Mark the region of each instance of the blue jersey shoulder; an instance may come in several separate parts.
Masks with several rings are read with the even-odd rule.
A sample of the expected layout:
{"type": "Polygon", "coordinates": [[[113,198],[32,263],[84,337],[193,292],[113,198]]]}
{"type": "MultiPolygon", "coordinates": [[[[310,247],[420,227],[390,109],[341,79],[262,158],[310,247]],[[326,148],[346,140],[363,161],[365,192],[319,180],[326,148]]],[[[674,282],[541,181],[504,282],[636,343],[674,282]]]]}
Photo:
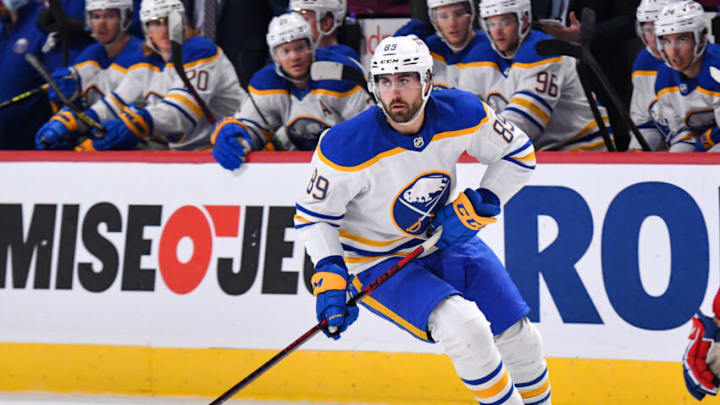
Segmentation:
{"type": "Polygon", "coordinates": [[[285,79],[278,75],[275,69],[275,65],[271,63],[265,66],[253,74],[248,85],[257,90],[266,90],[287,89],[289,82],[285,79]]]}
{"type": "Polygon", "coordinates": [[[129,41],[123,49],[118,55],[113,62],[114,63],[124,68],[128,68],[133,65],[142,61],[145,59],[142,49],[143,41],[137,37],[131,36],[129,41]]]}
{"type": "Polygon", "coordinates": [[[716,92],[720,91],[720,45],[711,43],[708,46],[703,58],[702,68],[698,77],[698,86],[704,89],[716,92]]]}
{"type": "Polygon", "coordinates": [[[380,154],[397,146],[381,135],[383,131],[382,124],[385,120],[385,116],[378,106],[373,106],[349,120],[340,123],[334,126],[322,137],[318,146],[319,152],[328,160],[336,165],[344,167],[354,167],[366,162],[380,154]]]}
{"type": "Polygon", "coordinates": [[[474,127],[478,125],[486,118],[487,114],[483,102],[475,95],[467,91],[456,89],[448,89],[432,92],[428,104],[427,109],[432,125],[432,131],[434,134],[465,129],[474,127]]]}
{"type": "Polygon", "coordinates": [[[632,72],[641,71],[656,71],[659,69],[660,65],[664,64],[664,60],[658,59],[649,52],[647,48],[643,48],[638,54],[635,60],[633,65],[632,72]]]}
{"type": "Polygon", "coordinates": [[[103,45],[99,43],[94,43],[84,48],[75,60],[74,64],[77,65],[85,62],[92,61],[97,62],[100,66],[103,69],[107,68],[111,62],[107,55],[103,45]]]}
{"type": "Polygon", "coordinates": [[[514,61],[521,63],[533,63],[552,58],[555,57],[547,57],[539,55],[535,50],[536,44],[540,41],[548,39],[553,39],[553,37],[543,32],[535,30],[531,30],[530,34],[526,37],[516,55],[514,61]]]}
{"type": "Polygon", "coordinates": [[[219,51],[217,46],[213,41],[201,36],[193,36],[186,40],[183,45],[183,63],[185,64],[212,57],[218,54],[219,51]]]}

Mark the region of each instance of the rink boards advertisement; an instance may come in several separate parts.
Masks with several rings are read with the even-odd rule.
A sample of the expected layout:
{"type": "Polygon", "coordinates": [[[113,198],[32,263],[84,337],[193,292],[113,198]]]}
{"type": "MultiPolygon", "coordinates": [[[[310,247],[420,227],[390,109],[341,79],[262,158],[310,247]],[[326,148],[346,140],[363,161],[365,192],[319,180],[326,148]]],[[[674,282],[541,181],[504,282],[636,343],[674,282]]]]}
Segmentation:
{"type": "MultiPolygon", "coordinates": [[[[205,153],[171,155],[151,153],[88,154],[75,163],[76,154],[5,154],[0,157],[0,318],[0,343],[130,346],[157,348],[280,350],[315,324],[315,310],[309,280],[313,270],[298,232],[293,227],[294,201],[306,191],[310,155],[306,153],[257,154],[237,172],[225,171],[205,153]]],[[[503,262],[531,307],[530,319],[541,329],[548,358],[679,362],[690,331],[690,318],[698,308],[709,314],[720,282],[718,270],[720,159],[705,155],[623,155],[539,153],[539,163],[530,183],[506,204],[498,222],[479,233],[503,262]]],[[[359,320],[337,342],[318,335],[304,344],[304,351],[440,354],[438,346],[424,343],[361,308],[359,320]]],[[[458,190],[479,185],[484,168],[467,157],[458,165],[458,190]]]]}

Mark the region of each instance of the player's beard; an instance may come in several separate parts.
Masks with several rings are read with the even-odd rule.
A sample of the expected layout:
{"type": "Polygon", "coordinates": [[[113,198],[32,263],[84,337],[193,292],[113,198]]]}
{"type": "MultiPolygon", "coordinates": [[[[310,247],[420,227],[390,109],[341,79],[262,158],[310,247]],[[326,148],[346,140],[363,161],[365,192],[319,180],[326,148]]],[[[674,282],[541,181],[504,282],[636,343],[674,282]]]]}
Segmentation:
{"type": "Polygon", "coordinates": [[[419,97],[416,102],[411,105],[409,105],[404,101],[400,99],[393,99],[388,105],[383,102],[383,106],[385,110],[393,121],[397,123],[406,123],[414,118],[422,106],[423,99],[419,97]],[[397,103],[402,103],[407,107],[405,111],[399,112],[393,112],[390,107],[391,106],[397,103]]]}

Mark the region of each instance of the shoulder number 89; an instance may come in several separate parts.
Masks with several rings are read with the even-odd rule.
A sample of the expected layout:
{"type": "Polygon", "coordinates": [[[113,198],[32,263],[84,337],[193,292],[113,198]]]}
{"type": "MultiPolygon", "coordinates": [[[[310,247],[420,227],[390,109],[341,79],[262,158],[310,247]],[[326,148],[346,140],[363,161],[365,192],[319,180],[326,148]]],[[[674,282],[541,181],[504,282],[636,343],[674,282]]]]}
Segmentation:
{"type": "Polygon", "coordinates": [[[313,173],[306,189],[306,193],[312,195],[312,197],[318,200],[322,200],[326,198],[329,185],[329,181],[324,177],[318,174],[317,168],[313,173]]]}
{"type": "Polygon", "coordinates": [[[496,118],[493,124],[493,130],[499,135],[508,143],[512,141],[514,137],[514,126],[500,115],[496,115],[496,118]]]}

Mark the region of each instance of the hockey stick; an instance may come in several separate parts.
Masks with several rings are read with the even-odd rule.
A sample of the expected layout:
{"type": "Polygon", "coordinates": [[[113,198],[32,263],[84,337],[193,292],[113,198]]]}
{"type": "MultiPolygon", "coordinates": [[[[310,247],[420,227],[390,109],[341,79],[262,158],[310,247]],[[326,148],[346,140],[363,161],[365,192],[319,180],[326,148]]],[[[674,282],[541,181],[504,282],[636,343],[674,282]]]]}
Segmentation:
{"type": "MultiPolygon", "coordinates": [[[[209,404],[210,405],[219,405],[224,403],[242,389],[258,378],[269,369],[295,350],[309,339],[327,326],[327,319],[317,324],[296,340],[235,385],[209,404]]],[[[433,235],[404,258],[397,263],[371,283],[363,288],[363,290],[349,300],[347,305],[354,305],[376,289],[410,262],[428,250],[437,243],[443,230],[440,227],[433,235]]]]}
{"type": "Polygon", "coordinates": [[[607,93],[611,101],[620,114],[622,119],[627,123],[631,131],[638,141],[645,152],[651,150],[647,142],[636,126],[623,106],[622,102],[612,88],[607,78],[588,48],[576,43],[569,42],[557,39],[540,40],[536,45],[536,52],[542,56],[551,56],[564,55],[573,57],[585,63],[594,73],[600,84],[607,93]]]}
{"type": "Polygon", "coordinates": [[[68,99],[64,93],[60,89],[43,64],[36,56],[30,53],[25,53],[25,60],[46,80],[48,85],[55,91],[58,97],[66,107],[70,108],[76,115],[79,119],[89,126],[97,130],[96,135],[97,138],[102,138],[105,134],[105,128],[87,115],[68,99]]]}
{"type": "Polygon", "coordinates": [[[168,24],[169,37],[171,44],[171,57],[173,66],[187,89],[196,101],[211,124],[215,124],[216,120],[205,102],[199,95],[196,90],[187,77],[183,64],[182,53],[182,45],[184,41],[184,26],[182,13],[174,9],[168,16],[167,24],[168,24]]]}
{"type": "Polygon", "coordinates": [[[312,80],[344,80],[355,84],[363,88],[367,94],[371,96],[374,100],[374,95],[369,91],[365,77],[361,70],[352,67],[339,62],[323,61],[316,61],[311,64],[310,75],[312,80]]]}
{"type": "Polygon", "coordinates": [[[0,103],[0,109],[2,109],[16,103],[24,100],[42,92],[47,91],[49,86],[47,83],[28,91],[22,93],[15,96],[10,99],[0,103]]]}

